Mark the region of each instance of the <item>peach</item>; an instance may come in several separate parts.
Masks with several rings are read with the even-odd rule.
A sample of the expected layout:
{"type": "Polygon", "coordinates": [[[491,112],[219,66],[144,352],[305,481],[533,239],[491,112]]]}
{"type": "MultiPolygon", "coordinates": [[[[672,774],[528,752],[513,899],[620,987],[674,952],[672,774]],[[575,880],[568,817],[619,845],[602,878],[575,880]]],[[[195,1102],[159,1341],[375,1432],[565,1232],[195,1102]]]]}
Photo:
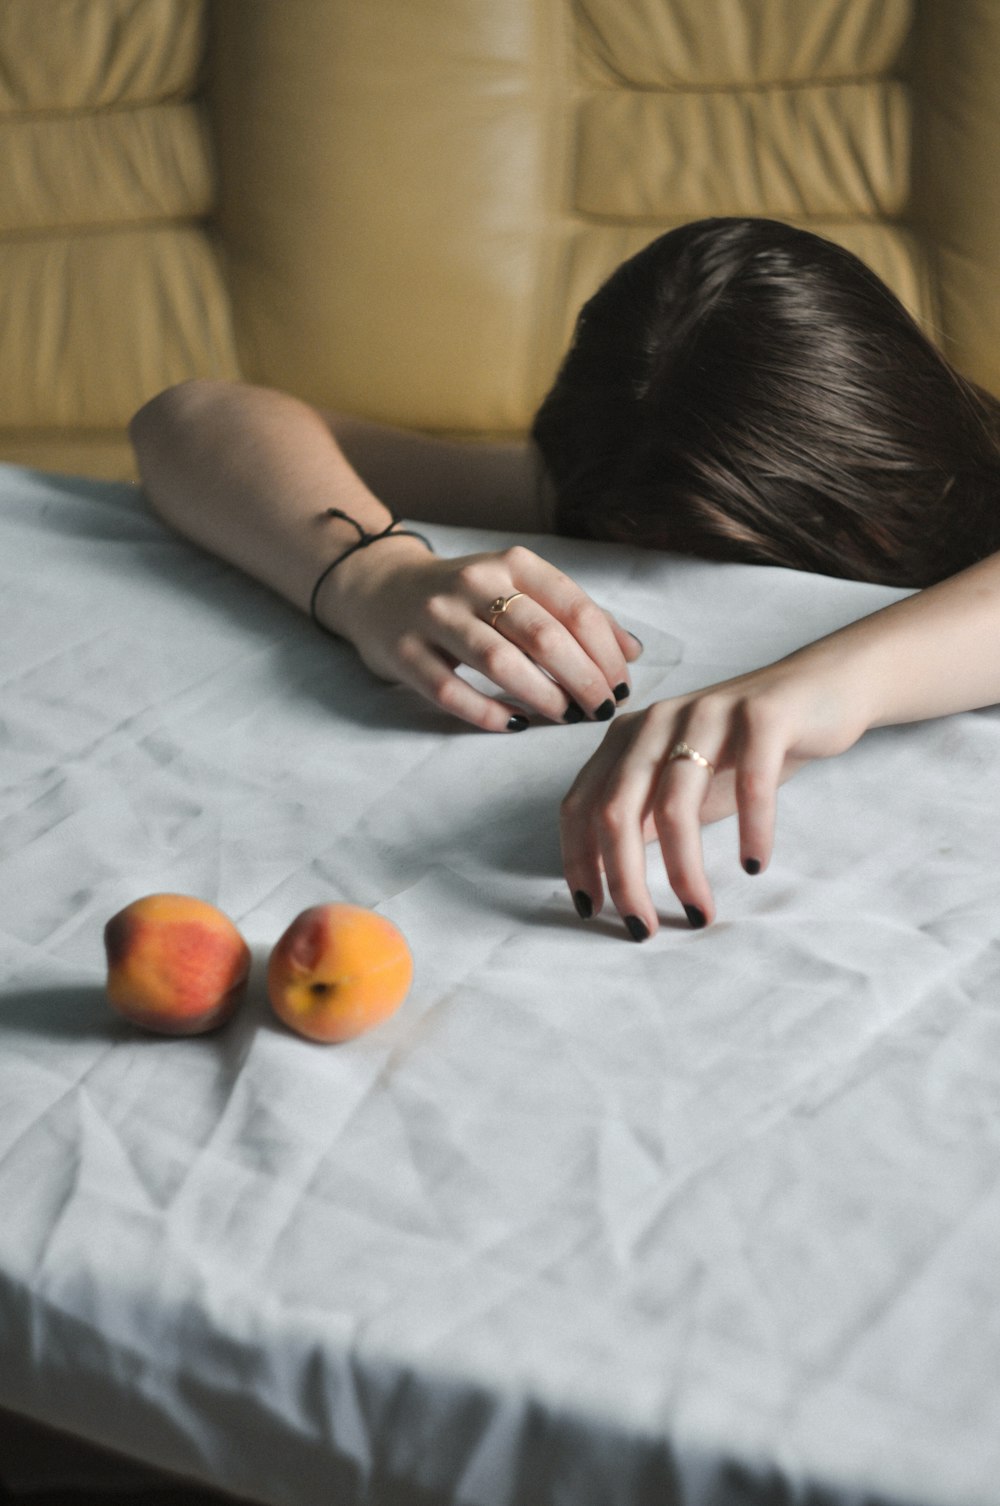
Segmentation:
{"type": "Polygon", "coordinates": [[[404,936],[390,920],[370,910],[343,902],[308,907],[292,922],[272,949],[268,969],[268,994],[275,1013],[292,1030],[312,1040],[329,1043],[350,1039],[382,1022],[398,1009],[410,988],[413,972],[413,958],[404,936]]]}
{"type": "Polygon", "coordinates": [[[224,1023],[234,1012],[244,993],[251,960],[250,950],[234,923],[216,907],[195,897],[160,892],[135,900],[107,921],[104,936],[108,965],[107,996],[112,1006],[128,1020],[151,1031],[174,1035],[200,1034],[224,1023]]]}

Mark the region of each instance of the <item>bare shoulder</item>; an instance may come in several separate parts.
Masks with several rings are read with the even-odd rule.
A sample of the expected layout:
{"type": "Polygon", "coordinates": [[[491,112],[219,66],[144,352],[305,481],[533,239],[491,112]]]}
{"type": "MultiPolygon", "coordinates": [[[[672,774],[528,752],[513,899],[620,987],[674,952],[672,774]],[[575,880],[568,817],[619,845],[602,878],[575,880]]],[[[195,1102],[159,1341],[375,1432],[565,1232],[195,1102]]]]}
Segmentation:
{"type": "Polygon", "coordinates": [[[322,415],[347,460],[371,490],[397,515],[415,520],[495,529],[512,532],[548,532],[553,523],[541,457],[531,439],[485,441],[445,439],[328,411],[322,415]]]}

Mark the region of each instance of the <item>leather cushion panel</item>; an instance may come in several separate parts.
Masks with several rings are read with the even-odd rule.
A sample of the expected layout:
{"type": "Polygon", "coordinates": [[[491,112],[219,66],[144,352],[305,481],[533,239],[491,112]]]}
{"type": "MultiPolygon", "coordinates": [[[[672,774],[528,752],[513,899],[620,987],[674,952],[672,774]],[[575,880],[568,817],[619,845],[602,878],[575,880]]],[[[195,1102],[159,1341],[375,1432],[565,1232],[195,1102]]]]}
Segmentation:
{"type": "Polygon", "coordinates": [[[893,216],[905,209],[909,188],[910,110],[908,90],[898,82],[880,81],[757,91],[666,93],[637,91],[601,92],[584,102],[579,116],[575,206],[585,213],[627,219],[742,213],[788,219],[800,216],[835,218],[893,216]]]}
{"type": "Polygon", "coordinates": [[[204,46],[205,0],[42,0],[9,0],[0,6],[0,113],[74,110],[120,106],[140,101],[161,100],[189,92],[199,72],[204,46]]]}
{"type": "Polygon", "coordinates": [[[196,373],[235,377],[238,373],[220,266],[206,235],[198,229],[171,227],[10,241],[0,244],[0,402],[4,425],[12,429],[62,426],[89,428],[121,428],[140,404],[165,386],[196,373]]]}
{"type": "Polygon", "coordinates": [[[214,188],[210,146],[203,114],[193,102],[179,102],[84,114],[0,119],[0,179],[5,187],[0,199],[0,234],[201,216],[212,208],[214,188]]]}
{"type": "Polygon", "coordinates": [[[912,28],[914,0],[576,0],[581,54],[585,65],[610,83],[643,88],[720,88],[838,81],[879,76],[895,68],[912,28]]]}

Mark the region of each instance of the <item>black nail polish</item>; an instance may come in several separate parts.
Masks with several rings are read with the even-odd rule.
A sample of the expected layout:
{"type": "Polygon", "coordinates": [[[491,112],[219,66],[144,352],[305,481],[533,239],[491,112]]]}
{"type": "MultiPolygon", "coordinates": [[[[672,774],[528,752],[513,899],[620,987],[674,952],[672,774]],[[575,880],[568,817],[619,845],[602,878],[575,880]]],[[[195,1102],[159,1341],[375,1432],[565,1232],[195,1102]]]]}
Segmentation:
{"type": "Polygon", "coordinates": [[[706,923],[706,917],[701,909],[693,905],[684,905],[686,915],[690,925],[694,929],[699,929],[705,927],[706,923]]]}
{"type": "Polygon", "coordinates": [[[621,681],[614,689],[614,695],[616,702],[620,702],[626,699],[630,694],[630,688],[627,683],[621,681]]]}
{"type": "Polygon", "coordinates": [[[761,861],[755,858],[746,858],[743,864],[744,870],[751,875],[755,875],[759,873],[761,869],[761,861]]]}
{"type": "Polygon", "coordinates": [[[578,914],[580,918],[586,920],[591,918],[593,914],[593,903],[589,895],[584,890],[576,890],[573,895],[573,901],[578,914]]]}
{"type": "Polygon", "coordinates": [[[528,718],[520,714],[516,714],[511,716],[506,724],[506,730],[513,732],[520,732],[526,729],[529,725],[528,718]]]}
{"type": "Polygon", "coordinates": [[[650,933],[648,928],[644,922],[637,916],[632,915],[624,917],[624,922],[633,940],[637,942],[641,942],[647,939],[650,933]]]}
{"type": "Polygon", "coordinates": [[[584,719],[585,713],[578,703],[571,699],[562,719],[565,723],[574,724],[584,719]]]}
{"type": "Polygon", "coordinates": [[[594,720],[605,721],[609,719],[613,716],[615,709],[615,703],[609,698],[602,703],[594,712],[594,720]]]}

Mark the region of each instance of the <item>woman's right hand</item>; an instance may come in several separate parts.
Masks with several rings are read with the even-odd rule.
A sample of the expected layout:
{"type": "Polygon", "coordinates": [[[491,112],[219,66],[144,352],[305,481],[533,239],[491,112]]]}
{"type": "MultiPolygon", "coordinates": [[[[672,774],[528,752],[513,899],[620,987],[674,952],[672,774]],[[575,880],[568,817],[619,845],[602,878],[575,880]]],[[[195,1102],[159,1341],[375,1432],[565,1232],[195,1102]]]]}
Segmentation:
{"type": "Polygon", "coordinates": [[[351,642],[368,668],[380,677],[408,685],[446,711],[487,731],[523,730],[523,707],[554,721],[607,720],[630,692],[629,663],[641,653],[641,644],[565,574],[524,546],[454,558],[431,556],[418,540],[402,536],[357,551],[333,571],[319,594],[316,610],[322,623],[351,642]],[[460,663],[478,671],[519,704],[510,706],[479,691],[455,672],[460,663]],[[491,621],[493,603],[516,595],[506,609],[491,621]]]}

